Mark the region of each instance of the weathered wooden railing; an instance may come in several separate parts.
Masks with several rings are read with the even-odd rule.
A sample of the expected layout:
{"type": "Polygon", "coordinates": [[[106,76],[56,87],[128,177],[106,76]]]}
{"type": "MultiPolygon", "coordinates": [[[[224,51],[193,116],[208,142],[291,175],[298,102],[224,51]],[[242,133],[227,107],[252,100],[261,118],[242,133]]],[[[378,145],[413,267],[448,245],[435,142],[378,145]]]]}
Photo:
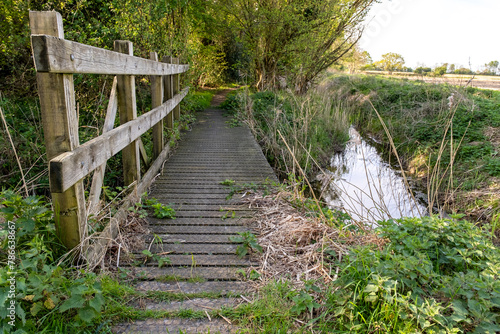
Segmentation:
{"type": "MultiPolygon", "coordinates": [[[[156,52],[151,52],[151,60],[133,56],[133,44],[128,41],[114,41],[115,52],[65,40],[61,14],[53,12],[30,12],[32,50],[37,73],[37,79],[47,155],[49,162],[50,186],[55,213],[58,233],[65,245],[71,249],[87,238],[87,216],[96,210],[101,191],[106,163],[109,158],[122,151],[123,172],[125,185],[135,187],[135,194],[144,192],[160,168],[168,153],[169,145],[164,145],[163,132],[163,121],[166,117],[167,128],[173,128],[175,120],[180,118],[179,102],[187,95],[188,88],[179,92],[179,74],[187,71],[189,65],[180,65],[177,58],[166,57],[159,63],[156,52]],[[73,79],[74,73],[83,74],[111,74],[115,75],[102,135],[80,145],[73,79]],[[152,110],[137,117],[135,86],[135,75],[151,75],[152,110]],[[140,155],[145,153],[140,136],[152,128],[154,162],[141,178],[140,155]],[[87,206],[82,179],[94,171],[93,180],[87,206]],[[114,121],[118,109],[121,126],[113,129],[114,121]]],[[[117,223],[112,221],[100,238],[105,241],[115,236],[117,223]]]]}

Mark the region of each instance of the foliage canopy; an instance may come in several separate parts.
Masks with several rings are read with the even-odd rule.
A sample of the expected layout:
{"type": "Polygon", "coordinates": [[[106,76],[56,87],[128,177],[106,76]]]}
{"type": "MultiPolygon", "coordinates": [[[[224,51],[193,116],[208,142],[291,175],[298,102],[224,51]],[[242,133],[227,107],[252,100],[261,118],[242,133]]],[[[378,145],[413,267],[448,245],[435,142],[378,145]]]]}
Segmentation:
{"type": "Polygon", "coordinates": [[[310,82],[349,51],[361,36],[362,23],[371,5],[377,0],[329,0],[320,2],[308,0],[291,1],[277,0],[236,0],[206,1],[168,0],[156,2],[141,0],[117,0],[49,1],[7,0],[0,4],[0,47],[2,54],[0,61],[0,73],[11,79],[3,83],[7,86],[16,85],[30,96],[35,87],[25,88],[28,82],[34,83],[34,72],[31,58],[28,18],[30,10],[56,10],[62,14],[67,38],[79,42],[103,48],[111,48],[115,39],[127,39],[133,42],[136,55],[149,58],[149,51],[155,51],[162,55],[180,56],[182,62],[191,63],[190,81],[196,85],[220,84],[226,76],[256,84],[260,88],[274,87],[286,79],[299,91],[305,91],[310,82]],[[14,78],[26,78],[20,81],[14,78]]]}

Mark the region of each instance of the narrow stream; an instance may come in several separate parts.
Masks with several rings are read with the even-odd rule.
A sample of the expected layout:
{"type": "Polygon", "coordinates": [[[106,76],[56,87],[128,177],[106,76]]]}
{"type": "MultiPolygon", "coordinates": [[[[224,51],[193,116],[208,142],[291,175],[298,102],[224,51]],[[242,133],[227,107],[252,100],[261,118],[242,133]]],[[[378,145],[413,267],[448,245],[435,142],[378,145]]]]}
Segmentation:
{"type": "Polygon", "coordinates": [[[392,168],[389,163],[384,161],[374,146],[365,141],[353,127],[349,131],[350,139],[344,152],[335,155],[331,158],[329,170],[324,174],[317,176],[322,184],[323,199],[330,208],[343,209],[355,220],[371,224],[377,221],[391,218],[412,217],[421,217],[427,210],[424,202],[425,194],[417,192],[413,197],[408,191],[400,171],[392,168]]]}

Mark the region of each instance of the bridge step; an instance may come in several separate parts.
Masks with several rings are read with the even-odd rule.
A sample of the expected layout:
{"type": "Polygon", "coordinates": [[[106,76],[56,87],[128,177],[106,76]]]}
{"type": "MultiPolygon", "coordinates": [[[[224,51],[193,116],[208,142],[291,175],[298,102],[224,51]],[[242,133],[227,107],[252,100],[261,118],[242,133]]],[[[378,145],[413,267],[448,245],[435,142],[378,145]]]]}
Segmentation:
{"type": "Polygon", "coordinates": [[[148,218],[149,223],[151,228],[154,229],[154,226],[160,225],[161,226],[189,225],[194,226],[239,226],[246,225],[250,223],[250,219],[237,219],[229,218],[223,220],[219,218],[177,218],[175,219],[166,219],[148,218]]]}
{"type": "Polygon", "coordinates": [[[209,235],[214,234],[236,234],[242,232],[248,231],[250,230],[246,227],[238,225],[214,226],[201,226],[179,225],[158,225],[150,228],[155,234],[169,234],[173,235],[178,234],[205,234],[209,235]]]}
{"type": "Polygon", "coordinates": [[[199,267],[201,266],[194,267],[190,266],[182,267],[177,267],[167,266],[162,268],[154,267],[122,267],[131,271],[131,274],[143,280],[155,280],[162,281],[167,278],[170,279],[174,278],[180,280],[189,280],[198,279],[210,281],[214,280],[221,281],[234,281],[242,278],[242,276],[239,272],[242,268],[234,267],[199,267]]]}
{"type": "Polygon", "coordinates": [[[186,282],[171,280],[167,282],[147,281],[141,282],[135,285],[136,291],[157,291],[188,294],[196,294],[205,293],[218,294],[221,296],[237,295],[245,293],[249,291],[249,285],[245,282],[226,282],[222,281],[190,282],[186,282]]]}
{"type": "Polygon", "coordinates": [[[167,257],[171,254],[235,254],[238,245],[234,244],[206,244],[186,243],[181,244],[169,244],[151,245],[151,248],[149,248],[149,244],[144,244],[144,249],[149,249],[152,253],[161,254],[165,254],[167,257]]]}
{"type": "Polygon", "coordinates": [[[181,243],[214,244],[223,244],[230,243],[229,238],[238,234],[156,234],[155,236],[151,235],[146,237],[146,243],[152,243],[155,238],[162,238],[160,244],[173,243],[177,244],[181,243]]]}
{"type": "Polygon", "coordinates": [[[229,324],[224,320],[219,318],[210,320],[204,319],[168,318],[170,319],[150,319],[143,321],[136,321],[132,323],[119,324],[113,329],[113,333],[120,334],[172,334],[183,333],[187,334],[202,333],[216,333],[225,334],[236,333],[238,332],[238,328],[229,324]]]}

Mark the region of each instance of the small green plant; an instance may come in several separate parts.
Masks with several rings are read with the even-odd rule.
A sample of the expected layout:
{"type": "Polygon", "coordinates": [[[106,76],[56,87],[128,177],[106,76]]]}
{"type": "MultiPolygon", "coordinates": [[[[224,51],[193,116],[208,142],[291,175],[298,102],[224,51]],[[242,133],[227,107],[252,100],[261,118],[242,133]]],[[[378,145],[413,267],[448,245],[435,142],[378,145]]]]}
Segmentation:
{"type": "Polygon", "coordinates": [[[153,209],[153,214],[155,218],[164,219],[175,219],[175,211],[170,205],[166,205],[158,202],[159,201],[155,198],[149,198],[144,201],[144,207],[153,209]]]}
{"type": "Polygon", "coordinates": [[[233,128],[242,126],[243,123],[241,121],[238,117],[237,115],[233,115],[230,120],[226,121],[225,123],[229,125],[230,128],[233,128]]]}
{"type": "Polygon", "coordinates": [[[258,280],[261,276],[261,274],[257,271],[253,269],[250,271],[248,276],[250,280],[258,280]]]}
{"type": "Polygon", "coordinates": [[[157,254],[152,253],[150,250],[144,250],[143,249],[142,254],[145,255],[145,263],[150,260],[157,261],[158,263],[158,267],[161,268],[165,265],[171,263],[171,261],[169,257],[161,256],[157,254]]]}
{"type": "Polygon", "coordinates": [[[226,180],[220,182],[221,185],[231,186],[235,184],[235,181],[230,179],[226,179],[226,180]]]}
{"type": "Polygon", "coordinates": [[[248,254],[250,250],[260,253],[263,251],[262,247],[258,244],[257,240],[254,234],[250,232],[239,232],[237,236],[233,236],[229,237],[229,241],[236,243],[240,243],[236,250],[236,254],[241,258],[248,254]]]}
{"type": "Polygon", "coordinates": [[[144,209],[142,205],[138,204],[135,205],[135,206],[127,208],[129,209],[127,210],[135,214],[140,218],[144,218],[148,216],[148,214],[146,210],[144,209]]]}
{"type": "MultiPolygon", "coordinates": [[[[226,212],[225,213],[225,214],[221,216],[221,220],[224,221],[226,219],[233,219],[237,216],[236,215],[235,211],[228,211],[226,212]]],[[[224,211],[224,209],[221,209],[221,211],[224,211]]]]}
{"type": "Polygon", "coordinates": [[[322,306],[321,305],[315,301],[313,296],[310,294],[304,291],[300,291],[298,295],[294,296],[292,299],[295,304],[292,308],[291,311],[296,314],[299,315],[303,312],[307,310],[308,310],[312,317],[313,310],[318,308],[322,306]]]}
{"type": "Polygon", "coordinates": [[[154,210],[154,215],[156,218],[165,219],[163,218],[170,219],[175,219],[175,210],[168,205],[160,204],[162,203],[158,203],[151,206],[154,210]]]}

